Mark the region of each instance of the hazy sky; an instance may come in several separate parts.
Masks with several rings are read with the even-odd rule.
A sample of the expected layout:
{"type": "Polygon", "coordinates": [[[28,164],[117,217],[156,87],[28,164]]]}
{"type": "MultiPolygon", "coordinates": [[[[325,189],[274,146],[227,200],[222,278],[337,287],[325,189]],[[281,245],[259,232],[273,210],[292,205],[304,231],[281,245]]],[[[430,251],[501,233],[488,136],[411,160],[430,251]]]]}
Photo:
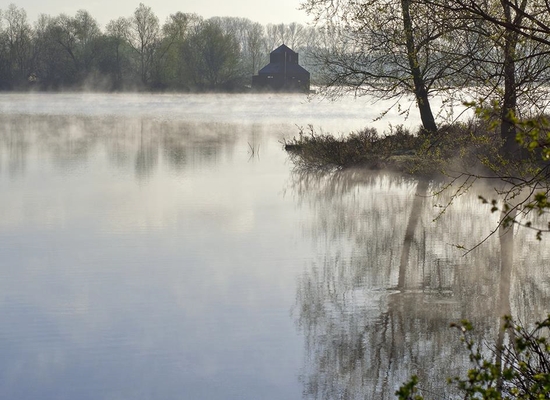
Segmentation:
{"type": "MultiPolygon", "coordinates": [[[[273,1],[257,0],[151,0],[141,0],[144,4],[151,7],[162,23],[169,14],[179,11],[198,14],[206,18],[214,16],[226,16],[245,17],[261,24],[298,22],[304,24],[310,21],[304,11],[298,10],[301,0],[277,0],[273,1]]],[[[63,13],[74,15],[78,9],[84,9],[90,12],[98,21],[103,28],[107,22],[118,17],[131,15],[140,2],[140,0],[15,0],[0,0],[0,9],[6,9],[10,2],[26,10],[30,21],[34,23],[40,13],[49,14],[53,16],[63,13]]]]}

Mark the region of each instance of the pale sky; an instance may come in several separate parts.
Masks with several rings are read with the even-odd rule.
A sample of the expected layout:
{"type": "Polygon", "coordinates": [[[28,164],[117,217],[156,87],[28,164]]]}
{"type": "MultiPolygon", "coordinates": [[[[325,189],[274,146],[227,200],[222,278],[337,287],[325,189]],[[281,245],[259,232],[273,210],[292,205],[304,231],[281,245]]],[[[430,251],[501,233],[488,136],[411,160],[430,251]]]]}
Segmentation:
{"type": "MultiPolygon", "coordinates": [[[[225,16],[244,17],[263,24],[274,23],[288,23],[295,22],[306,24],[310,19],[304,11],[298,9],[302,0],[278,0],[272,1],[256,0],[141,0],[146,5],[151,7],[162,24],[168,15],[179,11],[187,13],[196,13],[206,18],[217,16],[225,16]]],[[[88,10],[103,28],[111,19],[130,16],[139,4],[140,0],[12,0],[0,0],[0,9],[5,10],[11,2],[26,10],[30,22],[34,24],[39,14],[43,13],[54,16],[62,13],[73,15],[80,9],[88,10]]]]}

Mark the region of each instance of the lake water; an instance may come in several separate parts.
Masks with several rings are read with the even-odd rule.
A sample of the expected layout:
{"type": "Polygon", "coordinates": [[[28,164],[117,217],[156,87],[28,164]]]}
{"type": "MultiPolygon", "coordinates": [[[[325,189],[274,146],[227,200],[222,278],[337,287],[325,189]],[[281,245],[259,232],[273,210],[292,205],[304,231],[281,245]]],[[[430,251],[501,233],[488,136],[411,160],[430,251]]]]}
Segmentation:
{"type": "MultiPolygon", "coordinates": [[[[381,129],[404,122],[396,114],[372,123],[385,107],[346,97],[335,103],[293,95],[204,95],[0,94],[0,398],[17,399],[391,399],[397,387],[412,374],[418,374],[425,389],[441,392],[446,377],[461,373],[468,367],[467,354],[450,324],[466,317],[475,323],[477,336],[490,340],[498,335],[499,317],[505,311],[527,323],[544,318],[550,300],[549,251],[531,232],[517,231],[505,240],[495,235],[467,255],[455,245],[474,246],[494,229],[498,218],[477,200],[477,194],[492,196],[491,188],[479,186],[457,199],[441,216],[441,207],[450,200],[450,192],[434,198],[435,183],[426,187],[409,178],[376,172],[352,171],[327,174],[295,170],[280,142],[311,124],[319,131],[343,133],[373,124],[381,129]]],[[[404,121],[414,127],[415,119],[404,121]]]]}

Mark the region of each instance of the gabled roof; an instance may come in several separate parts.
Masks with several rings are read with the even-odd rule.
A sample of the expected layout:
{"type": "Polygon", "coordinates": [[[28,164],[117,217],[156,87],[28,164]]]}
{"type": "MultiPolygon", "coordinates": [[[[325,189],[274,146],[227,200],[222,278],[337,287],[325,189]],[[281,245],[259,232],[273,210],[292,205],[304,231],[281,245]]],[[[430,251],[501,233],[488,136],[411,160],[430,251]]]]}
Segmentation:
{"type": "MultiPolygon", "coordinates": [[[[281,74],[285,72],[285,65],[281,63],[270,63],[258,71],[258,74],[281,74]]],[[[286,71],[287,75],[301,75],[305,74],[310,75],[308,71],[299,65],[291,63],[286,63],[286,71]]]]}
{"type": "Polygon", "coordinates": [[[270,53],[278,53],[291,52],[295,54],[298,54],[284,44],[283,44],[277,48],[270,53]]]}

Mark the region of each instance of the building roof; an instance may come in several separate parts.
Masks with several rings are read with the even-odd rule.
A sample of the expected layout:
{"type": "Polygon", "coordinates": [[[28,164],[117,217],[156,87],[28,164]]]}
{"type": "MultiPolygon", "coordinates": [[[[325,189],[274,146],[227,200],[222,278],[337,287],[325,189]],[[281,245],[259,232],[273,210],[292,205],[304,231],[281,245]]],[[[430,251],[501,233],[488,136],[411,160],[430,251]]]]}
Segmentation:
{"type": "Polygon", "coordinates": [[[291,52],[295,54],[298,54],[284,44],[283,44],[277,48],[270,53],[278,53],[291,52]]]}
{"type": "Polygon", "coordinates": [[[270,60],[272,61],[267,65],[258,71],[258,75],[284,74],[289,75],[302,76],[306,75],[309,77],[309,72],[298,64],[298,53],[294,51],[284,44],[282,44],[270,53],[271,55],[270,60]],[[288,62],[281,60],[286,60],[287,56],[283,56],[286,52],[290,57],[288,62]]]}
{"type": "MultiPolygon", "coordinates": [[[[258,74],[280,74],[285,72],[285,67],[284,63],[270,63],[258,71],[258,74]]],[[[307,74],[309,77],[310,73],[308,71],[298,64],[292,63],[286,63],[286,71],[287,75],[300,75],[307,74]]]]}

